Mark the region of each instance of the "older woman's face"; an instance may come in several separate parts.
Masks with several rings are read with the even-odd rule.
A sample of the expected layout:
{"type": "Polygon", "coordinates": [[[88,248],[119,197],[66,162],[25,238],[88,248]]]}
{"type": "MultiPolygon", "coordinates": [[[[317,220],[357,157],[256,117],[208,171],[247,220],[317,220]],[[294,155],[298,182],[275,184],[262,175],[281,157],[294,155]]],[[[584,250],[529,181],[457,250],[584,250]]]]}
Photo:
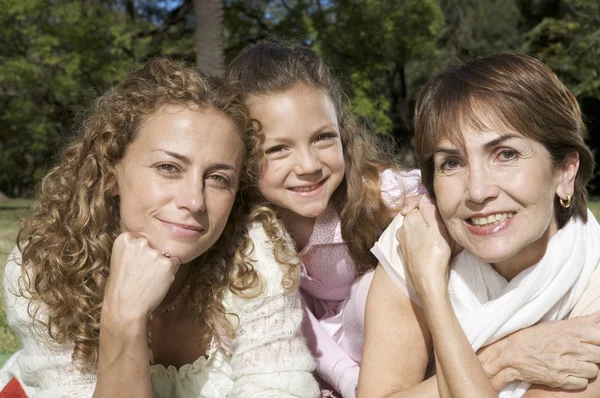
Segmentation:
{"type": "Polygon", "coordinates": [[[118,165],[118,193],[120,200],[121,226],[123,231],[137,232],[148,239],[151,247],[177,257],[183,263],[187,263],[202,254],[215,243],[225,226],[236,195],[245,150],[243,142],[231,120],[216,111],[191,109],[181,106],[166,106],[143,122],[136,138],[129,146],[124,157],[118,165]]]}
{"type": "Polygon", "coordinates": [[[543,145],[516,132],[502,133],[495,131],[476,131],[471,128],[463,128],[463,135],[466,151],[446,140],[437,144],[434,155],[434,187],[438,208],[451,236],[463,247],[477,257],[495,265],[496,269],[506,277],[511,277],[540,260],[545,252],[549,239],[557,230],[553,204],[557,190],[564,178],[562,169],[555,170],[551,164],[550,155],[543,145]]]}

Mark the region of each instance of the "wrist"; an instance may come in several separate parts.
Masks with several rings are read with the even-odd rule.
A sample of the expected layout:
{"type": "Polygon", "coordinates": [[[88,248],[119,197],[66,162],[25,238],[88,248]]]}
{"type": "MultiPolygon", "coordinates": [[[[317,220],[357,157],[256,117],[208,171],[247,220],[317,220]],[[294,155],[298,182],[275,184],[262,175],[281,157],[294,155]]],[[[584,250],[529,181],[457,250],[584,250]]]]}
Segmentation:
{"type": "Polygon", "coordinates": [[[101,311],[100,325],[101,329],[109,329],[118,332],[124,332],[125,334],[136,335],[140,333],[145,333],[149,315],[142,312],[124,308],[122,305],[115,305],[109,300],[105,299],[101,311]]]}

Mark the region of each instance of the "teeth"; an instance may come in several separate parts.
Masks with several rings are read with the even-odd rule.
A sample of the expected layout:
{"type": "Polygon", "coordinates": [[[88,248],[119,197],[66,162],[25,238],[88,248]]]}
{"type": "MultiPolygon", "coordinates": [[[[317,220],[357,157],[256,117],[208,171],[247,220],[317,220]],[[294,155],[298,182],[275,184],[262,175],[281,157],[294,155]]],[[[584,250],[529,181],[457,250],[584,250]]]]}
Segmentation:
{"type": "Polygon", "coordinates": [[[298,187],[290,188],[293,190],[299,192],[309,192],[317,188],[318,186],[318,184],[316,184],[311,186],[305,187],[298,187]]]}
{"type": "Polygon", "coordinates": [[[472,224],[481,227],[491,225],[495,225],[507,218],[510,218],[515,214],[511,212],[509,213],[499,213],[485,217],[474,217],[470,219],[472,224]]]}

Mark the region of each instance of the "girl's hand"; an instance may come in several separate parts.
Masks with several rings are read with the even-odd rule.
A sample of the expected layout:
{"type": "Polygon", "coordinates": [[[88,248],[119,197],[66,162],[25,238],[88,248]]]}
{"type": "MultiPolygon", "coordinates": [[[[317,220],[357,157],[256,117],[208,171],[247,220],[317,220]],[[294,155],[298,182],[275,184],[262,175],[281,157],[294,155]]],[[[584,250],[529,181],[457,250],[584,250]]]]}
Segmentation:
{"type": "Polygon", "coordinates": [[[418,207],[413,209],[405,216],[403,226],[397,230],[396,235],[399,242],[398,249],[405,263],[408,275],[418,294],[431,283],[447,285],[448,267],[452,252],[445,226],[442,221],[435,205],[428,195],[422,195],[419,200],[418,207]]]}
{"type": "Polygon", "coordinates": [[[105,293],[104,304],[113,315],[126,320],[146,320],[155,308],[161,303],[173,281],[180,265],[179,260],[173,257],[167,258],[161,252],[150,247],[148,240],[140,235],[129,232],[125,232],[118,236],[113,245],[110,268],[110,272],[105,293]]]}

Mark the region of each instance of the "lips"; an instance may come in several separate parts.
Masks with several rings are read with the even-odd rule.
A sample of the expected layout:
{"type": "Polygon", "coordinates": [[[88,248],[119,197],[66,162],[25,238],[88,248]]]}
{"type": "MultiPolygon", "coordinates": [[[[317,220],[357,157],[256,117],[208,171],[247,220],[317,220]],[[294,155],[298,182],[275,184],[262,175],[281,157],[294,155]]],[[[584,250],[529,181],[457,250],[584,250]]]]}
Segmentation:
{"type": "Polygon", "coordinates": [[[501,222],[514,216],[515,212],[506,212],[500,213],[491,214],[487,216],[479,217],[473,217],[468,219],[467,222],[472,225],[481,228],[499,224],[501,222]]]}
{"type": "Polygon", "coordinates": [[[164,220],[160,220],[168,229],[172,233],[177,236],[184,237],[196,237],[201,234],[206,230],[202,226],[187,224],[182,224],[170,222],[164,220]]]}
{"type": "Polygon", "coordinates": [[[295,192],[302,193],[306,193],[314,191],[321,187],[324,183],[325,183],[326,179],[324,179],[315,184],[303,186],[293,187],[286,188],[289,190],[295,192]]]}

